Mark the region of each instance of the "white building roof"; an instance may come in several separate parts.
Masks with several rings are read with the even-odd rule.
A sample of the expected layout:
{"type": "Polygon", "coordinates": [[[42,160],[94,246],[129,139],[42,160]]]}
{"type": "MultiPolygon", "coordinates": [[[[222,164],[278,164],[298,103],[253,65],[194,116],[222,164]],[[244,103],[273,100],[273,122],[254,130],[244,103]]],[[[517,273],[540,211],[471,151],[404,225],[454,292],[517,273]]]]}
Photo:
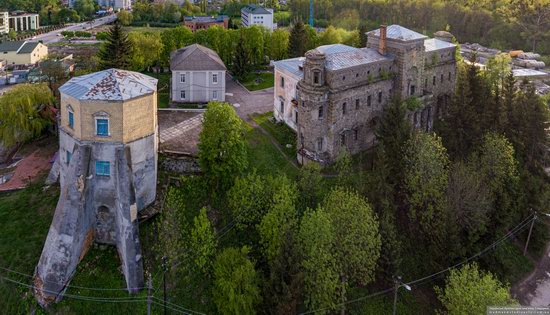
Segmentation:
{"type": "Polygon", "coordinates": [[[156,91],[158,80],[143,74],[131,71],[115,69],[109,69],[73,78],[59,88],[60,92],[80,100],[94,100],[117,101],[122,101],[153,93],[156,91]]]}
{"type": "Polygon", "coordinates": [[[512,70],[513,74],[513,76],[518,78],[527,77],[533,78],[538,77],[536,78],[541,78],[550,77],[549,73],[533,69],[521,68],[517,68],[519,69],[514,69],[512,70]]]}
{"type": "Polygon", "coordinates": [[[455,44],[451,43],[441,40],[435,38],[431,38],[424,41],[424,45],[426,53],[427,52],[434,51],[449,48],[455,48],[456,46],[455,44]]]}
{"type": "MultiPolygon", "coordinates": [[[[386,37],[389,39],[393,39],[403,41],[407,41],[423,39],[429,38],[424,35],[411,30],[406,28],[399,25],[391,25],[387,26],[386,37]]],[[[378,37],[380,36],[380,29],[376,29],[367,33],[368,35],[372,35],[378,37]]]]}

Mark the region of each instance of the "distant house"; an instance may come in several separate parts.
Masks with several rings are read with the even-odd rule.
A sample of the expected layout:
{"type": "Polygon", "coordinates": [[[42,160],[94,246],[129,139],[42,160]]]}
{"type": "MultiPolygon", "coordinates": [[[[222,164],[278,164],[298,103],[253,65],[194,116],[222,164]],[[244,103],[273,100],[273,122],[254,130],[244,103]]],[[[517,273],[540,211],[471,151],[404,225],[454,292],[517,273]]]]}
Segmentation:
{"type": "Polygon", "coordinates": [[[7,41],[0,44],[0,59],[6,60],[8,65],[30,65],[35,64],[41,60],[47,57],[48,53],[48,47],[39,42],[17,41],[7,41]]]}
{"type": "Polygon", "coordinates": [[[263,26],[271,30],[276,29],[276,24],[273,23],[273,9],[267,8],[252,4],[246,6],[241,9],[241,17],[242,25],[246,27],[249,26],[258,25],[263,26]]]}
{"type": "Polygon", "coordinates": [[[219,15],[217,16],[201,16],[197,17],[193,16],[186,16],[184,19],[184,25],[191,29],[194,32],[201,29],[206,29],[212,26],[220,26],[226,29],[228,29],[229,17],[225,15],[219,15]]]}
{"type": "Polygon", "coordinates": [[[172,75],[171,100],[174,102],[184,102],[203,103],[211,101],[224,101],[226,85],[225,82],[225,76],[227,69],[217,53],[210,49],[197,44],[194,44],[175,51],[171,53],[170,68],[172,75]]]}

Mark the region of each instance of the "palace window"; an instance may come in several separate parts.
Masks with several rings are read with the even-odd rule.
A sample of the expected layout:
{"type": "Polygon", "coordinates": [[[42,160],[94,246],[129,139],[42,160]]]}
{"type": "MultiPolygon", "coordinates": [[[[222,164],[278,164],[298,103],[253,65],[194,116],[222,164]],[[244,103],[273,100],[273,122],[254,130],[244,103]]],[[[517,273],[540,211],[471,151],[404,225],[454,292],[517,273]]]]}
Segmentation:
{"type": "Polygon", "coordinates": [[[184,90],[183,89],[180,93],[180,95],[181,99],[185,100],[186,98],[186,91],[184,90]]]}
{"type": "Polygon", "coordinates": [[[347,112],[347,104],[345,101],[342,105],[342,113],[344,116],[347,112]]]}
{"type": "Polygon", "coordinates": [[[371,105],[371,95],[368,95],[367,98],[367,106],[370,107],[371,105]]]}
{"type": "Polygon", "coordinates": [[[67,150],[66,153],[66,164],[68,165],[70,162],[72,158],[72,154],[71,152],[67,150]]]}
{"type": "Polygon", "coordinates": [[[216,84],[217,82],[218,84],[218,74],[213,74],[212,77],[212,82],[216,84]]]}
{"type": "Polygon", "coordinates": [[[317,151],[322,151],[323,149],[323,140],[322,138],[318,138],[317,141],[317,151]]]}
{"type": "Polygon", "coordinates": [[[360,99],[356,99],[355,104],[355,109],[358,110],[360,106],[360,99]]]}
{"type": "Polygon", "coordinates": [[[107,118],[96,118],[96,135],[99,136],[109,136],[109,119],[107,118]]]}
{"type": "Polygon", "coordinates": [[[320,72],[318,71],[314,71],[313,74],[313,80],[314,84],[319,84],[320,82],[320,72]]]}
{"type": "Polygon", "coordinates": [[[213,91],[213,100],[217,100],[218,98],[218,91],[213,91]]]}
{"type": "Polygon", "coordinates": [[[180,74],[180,83],[185,83],[186,81],[186,75],[184,74],[180,74]]]}
{"type": "Polygon", "coordinates": [[[318,118],[321,119],[322,119],[324,115],[323,106],[319,106],[318,111],[318,118]]]}
{"type": "Polygon", "coordinates": [[[378,103],[381,103],[382,101],[382,94],[381,90],[378,94],[378,103]]]}
{"type": "Polygon", "coordinates": [[[352,131],[354,131],[354,140],[357,141],[358,139],[358,129],[356,128],[352,131]]]}
{"type": "Polygon", "coordinates": [[[345,133],[343,133],[340,135],[341,145],[341,146],[345,146],[346,144],[346,137],[345,133]]]}
{"type": "Polygon", "coordinates": [[[96,161],[95,163],[96,175],[101,176],[110,176],[110,162],[108,161],[96,161]]]}
{"type": "Polygon", "coordinates": [[[284,88],[285,86],[285,78],[281,76],[280,81],[280,87],[284,88]]]}
{"type": "Polygon", "coordinates": [[[435,87],[436,83],[436,76],[433,76],[433,84],[435,87]]]}
{"type": "Polygon", "coordinates": [[[73,111],[69,110],[68,113],[68,126],[72,129],[74,129],[74,115],[73,111]]]}

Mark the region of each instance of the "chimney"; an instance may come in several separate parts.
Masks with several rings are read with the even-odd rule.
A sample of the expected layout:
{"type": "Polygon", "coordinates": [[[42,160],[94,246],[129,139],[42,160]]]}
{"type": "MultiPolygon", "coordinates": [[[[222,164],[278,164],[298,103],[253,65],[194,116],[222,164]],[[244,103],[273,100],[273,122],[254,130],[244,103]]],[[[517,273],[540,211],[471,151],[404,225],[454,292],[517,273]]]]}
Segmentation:
{"type": "Polygon", "coordinates": [[[386,53],[386,44],[387,26],[385,25],[381,25],[380,28],[380,34],[379,45],[378,50],[381,55],[385,55],[386,53]]]}

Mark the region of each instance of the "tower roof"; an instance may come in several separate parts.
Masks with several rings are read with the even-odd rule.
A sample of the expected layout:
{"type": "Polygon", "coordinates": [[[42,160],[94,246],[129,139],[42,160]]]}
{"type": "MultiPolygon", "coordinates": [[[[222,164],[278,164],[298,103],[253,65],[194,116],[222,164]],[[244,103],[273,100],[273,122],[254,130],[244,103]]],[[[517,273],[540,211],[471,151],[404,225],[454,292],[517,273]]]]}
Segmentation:
{"type": "Polygon", "coordinates": [[[60,92],[80,100],[94,100],[117,101],[122,101],[153,93],[156,91],[158,80],[143,74],[131,71],[115,69],[109,69],[73,78],[59,88],[60,92]]]}
{"type": "MultiPolygon", "coordinates": [[[[387,27],[387,39],[393,39],[403,41],[411,41],[428,38],[427,36],[406,28],[399,25],[391,25],[387,27]]],[[[369,35],[380,37],[380,29],[376,29],[367,33],[369,35]]]]}

